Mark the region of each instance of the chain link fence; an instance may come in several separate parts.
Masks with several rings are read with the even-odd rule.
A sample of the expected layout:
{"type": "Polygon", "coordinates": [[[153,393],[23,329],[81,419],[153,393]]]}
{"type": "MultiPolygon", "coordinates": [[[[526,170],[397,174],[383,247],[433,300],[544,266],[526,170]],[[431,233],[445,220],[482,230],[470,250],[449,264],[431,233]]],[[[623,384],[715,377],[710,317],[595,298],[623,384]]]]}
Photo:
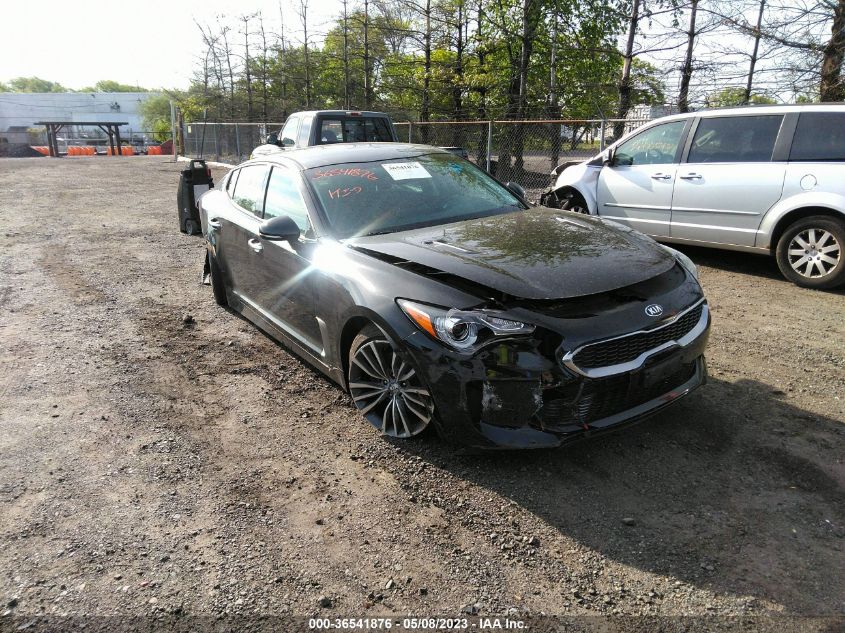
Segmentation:
{"type": "Polygon", "coordinates": [[[650,119],[589,119],[585,120],[533,120],[519,121],[505,120],[462,122],[404,122],[395,124],[400,140],[449,148],[456,152],[460,149],[468,159],[489,172],[503,182],[512,181],[521,185],[527,192],[529,199],[537,200],[544,189],[550,185],[552,169],[564,162],[580,162],[598,153],[615,140],[612,136],[615,123],[624,123],[624,134],[628,133],[646,123],[650,119]]]}
{"type": "Polygon", "coordinates": [[[193,157],[202,157],[220,162],[225,162],[237,164],[247,159],[255,147],[264,143],[269,132],[280,131],[282,123],[201,123],[185,123],[183,131],[185,142],[185,155],[193,157]]]}
{"type": "MultiPolygon", "coordinates": [[[[550,185],[552,170],[562,162],[580,162],[596,154],[613,141],[614,124],[623,122],[626,135],[650,119],[571,119],[567,120],[485,121],[402,122],[394,124],[400,141],[445,147],[463,156],[489,172],[503,182],[514,181],[526,189],[529,199],[534,200],[550,185]]],[[[268,133],[282,129],[282,123],[189,123],[183,128],[186,155],[237,164],[248,158],[253,149],[264,142],[268,133]]]]}

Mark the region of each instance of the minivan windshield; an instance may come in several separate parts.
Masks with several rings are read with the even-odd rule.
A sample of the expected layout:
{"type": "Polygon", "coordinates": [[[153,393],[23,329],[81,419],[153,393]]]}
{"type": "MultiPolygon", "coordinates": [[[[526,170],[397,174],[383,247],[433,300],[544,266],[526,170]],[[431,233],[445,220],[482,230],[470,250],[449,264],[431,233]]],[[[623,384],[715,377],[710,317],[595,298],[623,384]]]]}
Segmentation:
{"type": "Polygon", "coordinates": [[[526,208],[512,193],[488,175],[467,161],[446,152],[368,162],[352,162],[308,169],[305,173],[307,181],[322,207],[331,231],[339,238],[387,233],[510,212],[526,208]]]}

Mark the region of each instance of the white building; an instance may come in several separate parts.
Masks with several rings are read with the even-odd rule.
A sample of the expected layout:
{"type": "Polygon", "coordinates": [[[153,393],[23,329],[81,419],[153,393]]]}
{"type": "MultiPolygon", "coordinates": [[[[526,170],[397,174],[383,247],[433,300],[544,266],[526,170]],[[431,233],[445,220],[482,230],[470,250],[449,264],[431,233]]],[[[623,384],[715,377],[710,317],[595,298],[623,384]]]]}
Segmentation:
{"type": "MultiPolygon", "coordinates": [[[[46,142],[43,126],[34,125],[38,121],[124,121],[129,123],[120,128],[121,138],[129,140],[151,135],[144,128],[139,110],[141,102],[161,93],[147,92],[81,93],[0,93],[0,138],[12,143],[46,142]],[[41,129],[41,137],[32,138],[28,131],[33,128],[41,129]]],[[[61,133],[66,139],[82,139],[106,137],[98,128],[74,127],[65,127],[61,133]]]]}

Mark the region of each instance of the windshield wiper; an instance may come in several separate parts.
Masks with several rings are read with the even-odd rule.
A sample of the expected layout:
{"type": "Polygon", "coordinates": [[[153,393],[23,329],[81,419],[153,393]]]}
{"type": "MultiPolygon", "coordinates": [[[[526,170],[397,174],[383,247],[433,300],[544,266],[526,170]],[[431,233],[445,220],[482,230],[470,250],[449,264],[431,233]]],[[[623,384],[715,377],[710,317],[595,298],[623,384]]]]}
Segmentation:
{"type": "Polygon", "coordinates": [[[380,230],[378,231],[374,231],[363,234],[361,237],[375,236],[380,235],[389,234],[397,231],[393,230],[380,230]]]}

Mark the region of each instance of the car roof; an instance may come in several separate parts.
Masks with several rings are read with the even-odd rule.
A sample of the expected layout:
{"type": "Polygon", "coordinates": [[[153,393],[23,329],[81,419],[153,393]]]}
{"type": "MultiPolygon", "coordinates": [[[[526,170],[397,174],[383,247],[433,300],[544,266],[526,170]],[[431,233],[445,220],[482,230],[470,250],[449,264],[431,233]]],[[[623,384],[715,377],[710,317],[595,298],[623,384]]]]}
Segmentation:
{"type": "Polygon", "coordinates": [[[811,111],[816,112],[845,111],[845,103],[839,102],[832,103],[796,104],[785,104],[777,105],[767,104],[739,106],[719,108],[710,108],[678,114],[664,116],[653,120],[662,122],[698,117],[709,117],[780,114],[811,111]]]}
{"type": "Polygon", "coordinates": [[[312,146],[265,155],[248,162],[263,162],[294,163],[302,169],[327,166],[341,163],[362,162],[372,162],[384,160],[404,160],[427,154],[451,154],[443,149],[427,145],[390,142],[370,142],[368,143],[337,143],[312,146]]]}
{"type": "Polygon", "coordinates": [[[384,117],[389,118],[389,115],[383,112],[355,110],[321,110],[299,111],[291,114],[290,116],[302,116],[306,115],[311,116],[319,115],[340,116],[347,116],[352,115],[366,117],[384,117]]]}

